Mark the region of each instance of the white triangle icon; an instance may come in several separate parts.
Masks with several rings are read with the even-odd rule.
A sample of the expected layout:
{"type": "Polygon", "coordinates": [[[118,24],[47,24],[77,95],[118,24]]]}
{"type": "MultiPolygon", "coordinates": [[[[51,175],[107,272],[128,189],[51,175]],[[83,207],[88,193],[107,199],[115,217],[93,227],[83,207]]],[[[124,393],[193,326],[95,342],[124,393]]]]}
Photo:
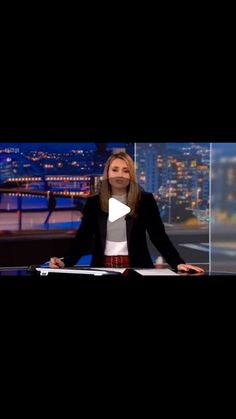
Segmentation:
{"type": "Polygon", "coordinates": [[[109,214],[108,218],[110,222],[113,222],[125,215],[129,213],[131,210],[128,206],[122,203],[118,200],[114,198],[110,198],[109,201],[109,214]]]}

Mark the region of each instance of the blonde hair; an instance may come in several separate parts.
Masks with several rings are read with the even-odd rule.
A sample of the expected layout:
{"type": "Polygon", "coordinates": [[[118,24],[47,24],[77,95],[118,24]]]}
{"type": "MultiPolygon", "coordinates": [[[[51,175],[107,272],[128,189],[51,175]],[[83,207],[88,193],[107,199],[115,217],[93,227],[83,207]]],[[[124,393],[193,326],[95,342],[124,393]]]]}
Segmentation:
{"type": "Polygon", "coordinates": [[[108,174],[109,168],[114,159],[120,159],[124,161],[127,165],[129,170],[130,177],[130,181],[129,185],[127,189],[127,204],[131,209],[130,215],[134,217],[137,216],[137,213],[141,192],[140,188],[137,183],[136,178],[135,167],[134,162],[130,155],[124,152],[119,152],[111,155],[108,159],[105,165],[103,174],[103,178],[100,189],[99,195],[101,208],[104,212],[108,212],[108,200],[112,195],[111,190],[111,186],[108,179],[108,174]]]}

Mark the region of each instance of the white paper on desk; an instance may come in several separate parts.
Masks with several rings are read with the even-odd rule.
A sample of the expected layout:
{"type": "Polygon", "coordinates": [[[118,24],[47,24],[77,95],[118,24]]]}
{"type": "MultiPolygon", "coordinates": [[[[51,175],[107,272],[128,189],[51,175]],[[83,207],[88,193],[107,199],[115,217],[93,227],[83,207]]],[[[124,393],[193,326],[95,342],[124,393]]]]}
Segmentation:
{"type": "MultiPolygon", "coordinates": [[[[108,272],[115,273],[121,273],[121,274],[127,269],[125,268],[98,268],[94,267],[85,269],[87,268],[80,269],[79,267],[63,268],[53,268],[39,267],[35,269],[41,273],[39,274],[44,276],[48,275],[48,273],[60,274],[64,274],[68,273],[73,274],[94,275],[97,276],[106,275],[110,273],[108,272]]],[[[155,269],[132,269],[143,276],[148,276],[177,275],[178,277],[178,274],[169,269],[159,269],[153,268],[155,269]]]]}
{"type": "Polygon", "coordinates": [[[122,273],[128,268],[106,268],[108,267],[104,268],[100,268],[99,266],[99,268],[95,267],[94,269],[97,271],[98,270],[105,270],[107,272],[115,272],[123,274],[122,273]]]}
{"type": "MultiPolygon", "coordinates": [[[[134,268],[130,268],[132,270],[142,275],[143,276],[156,276],[161,275],[159,276],[166,275],[175,275],[179,276],[180,275],[174,272],[170,269],[161,269],[157,268],[143,269],[142,268],[138,269],[134,268]]],[[[97,270],[103,270],[108,271],[121,273],[122,274],[126,269],[130,269],[129,268],[100,268],[95,267],[94,269],[97,270]]]]}
{"type": "Polygon", "coordinates": [[[96,276],[107,275],[108,273],[107,271],[103,269],[101,270],[97,270],[96,268],[92,269],[80,269],[75,267],[69,268],[39,268],[41,267],[35,269],[40,272],[40,275],[44,275],[45,276],[49,274],[47,273],[52,273],[59,274],[57,273],[66,274],[68,273],[73,274],[94,275],[96,276]]]}
{"type": "Polygon", "coordinates": [[[174,272],[170,269],[164,269],[154,268],[152,269],[134,269],[135,271],[143,276],[164,276],[175,275],[179,276],[180,275],[174,272]]]}

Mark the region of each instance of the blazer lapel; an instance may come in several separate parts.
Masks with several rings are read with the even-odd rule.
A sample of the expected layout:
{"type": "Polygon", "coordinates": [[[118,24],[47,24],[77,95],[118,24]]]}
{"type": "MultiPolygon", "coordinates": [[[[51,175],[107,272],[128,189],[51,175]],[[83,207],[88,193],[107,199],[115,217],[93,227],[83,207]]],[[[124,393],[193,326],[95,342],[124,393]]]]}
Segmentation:
{"type": "Polygon", "coordinates": [[[130,237],[133,225],[133,218],[131,216],[127,215],[126,218],[126,226],[127,242],[128,247],[129,249],[130,237]]]}
{"type": "Polygon", "coordinates": [[[99,226],[101,238],[102,247],[103,253],[105,249],[106,236],[107,230],[107,224],[108,214],[102,211],[100,211],[98,219],[99,226]]]}

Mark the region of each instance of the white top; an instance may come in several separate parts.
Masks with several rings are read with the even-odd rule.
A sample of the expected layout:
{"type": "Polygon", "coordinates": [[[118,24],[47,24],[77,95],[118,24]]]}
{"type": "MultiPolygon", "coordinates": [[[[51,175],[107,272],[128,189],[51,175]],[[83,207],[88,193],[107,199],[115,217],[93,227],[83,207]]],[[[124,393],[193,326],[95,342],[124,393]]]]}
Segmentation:
{"type": "MultiPolygon", "coordinates": [[[[125,216],[124,216],[111,223],[108,219],[107,224],[107,231],[105,247],[104,255],[109,256],[128,255],[127,238],[126,229],[126,225],[125,216]]],[[[127,203],[127,195],[125,194],[123,195],[113,195],[111,196],[126,205],[127,203]]]]}

